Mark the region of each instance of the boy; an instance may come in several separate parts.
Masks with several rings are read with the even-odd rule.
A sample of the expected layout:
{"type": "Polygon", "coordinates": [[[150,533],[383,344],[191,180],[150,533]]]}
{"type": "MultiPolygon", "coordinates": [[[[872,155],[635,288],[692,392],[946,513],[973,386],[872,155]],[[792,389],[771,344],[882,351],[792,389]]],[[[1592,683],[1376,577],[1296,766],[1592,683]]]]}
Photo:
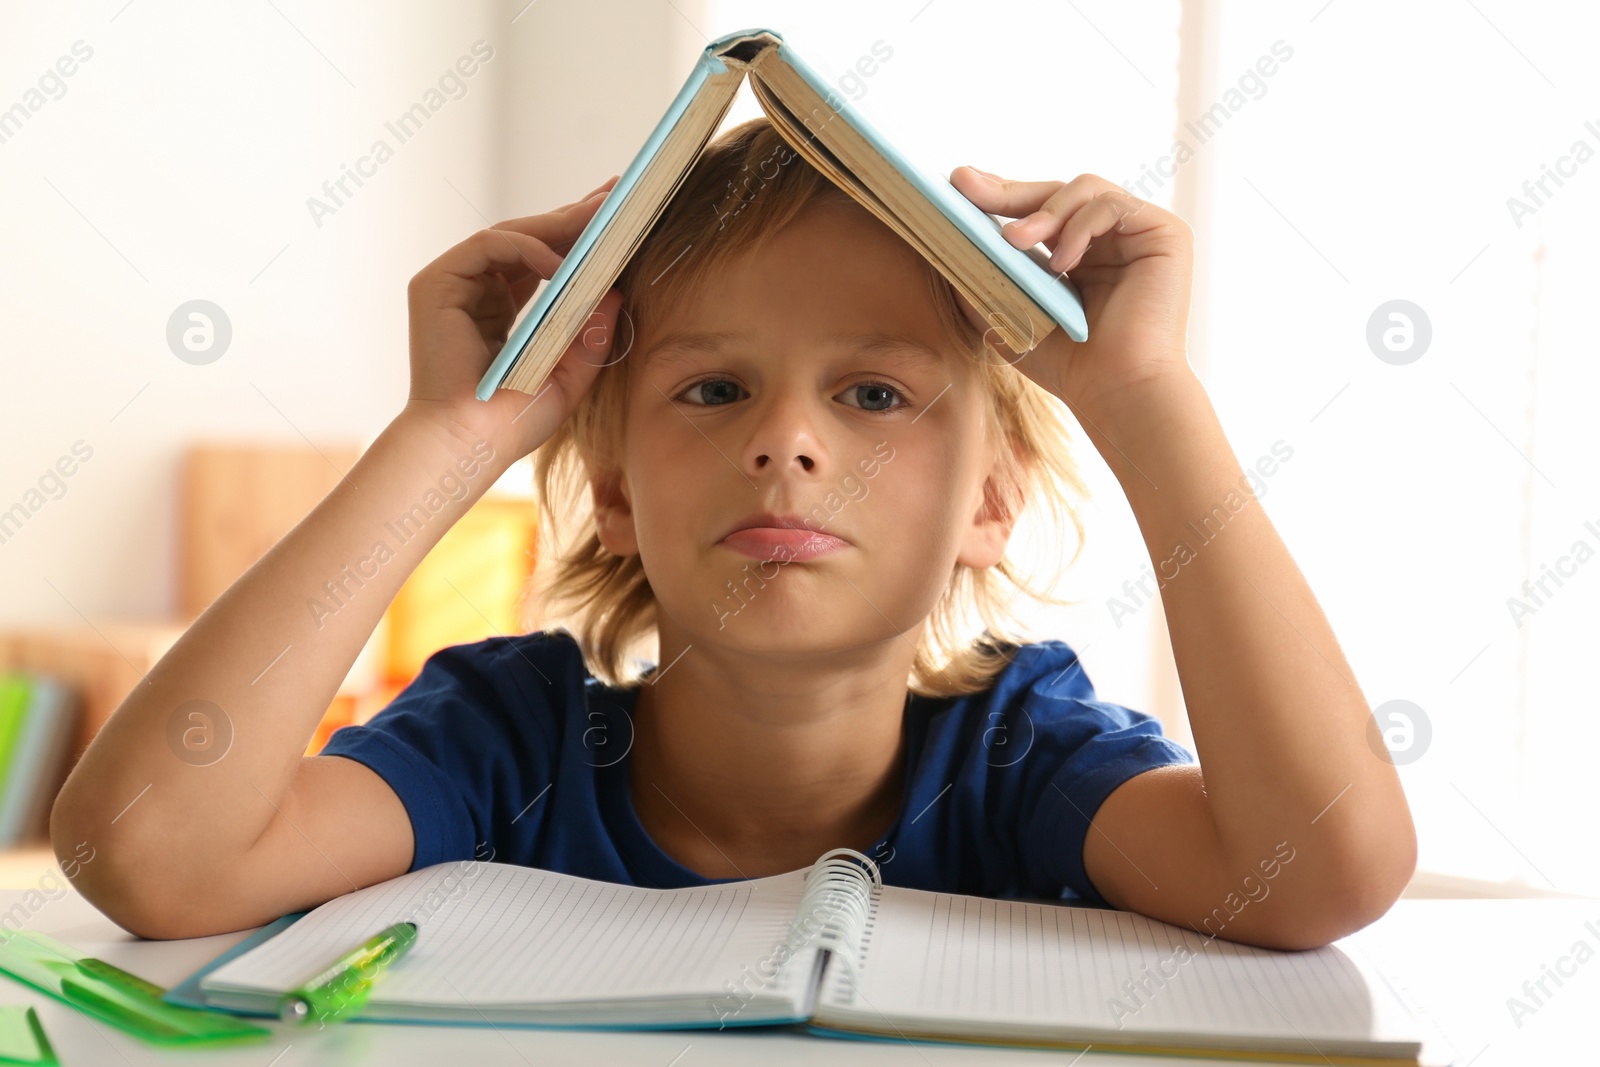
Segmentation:
{"type": "Polygon", "coordinates": [[[1017,219],[1004,232],[1018,248],[1044,242],[1085,295],[1091,340],[1074,344],[1058,330],[1024,355],[987,341],[980,317],[904,242],[816,174],[758,118],[718,137],[537,397],[503,390],[481,404],[472,389],[540,279],[551,275],[611,183],[576,204],[479,233],[424,268],[410,283],[411,394],[404,410],[321,504],[199,618],[97,736],[56,801],[51,830],[59,856],[88,839],[99,857],[76,884],[113,919],[144,937],[190,937],[253,925],[424,865],[474,857],[536,866],[663,887],[792,871],[840,844],[871,854],[890,883],[990,895],[1067,896],[1124,907],[1240,941],[1286,949],[1321,945],[1371,922],[1396,899],[1414,869],[1415,834],[1393,764],[1368,745],[1369,712],[1315,599],[1259,506],[1184,355],[1193,240],[1183,221],[1090,174],[1069,182],[1008,182],[962,167],[951,178],[980,208],[1017,219]],[[1006,639],[1005,583],[1038,596],[1005,552],[1019,517],[1030,508],[1063,509],[1081,486],[1064,445],[1059,405],[1068,405],[1126,490],[1153,559],[1183,558],[1162,596],[1204,773],[1149,717],[1096,699],[1068,645],[1006,639]],[[507,465],[535,450],[543,535],[535,612],[565,609],[572,626],[448,648],[372,723],[339,731],[318,758],[300,756],[320,715],[404,577],[507,465]],[[215,705],[233,740],[215,762],[185,761],[167,741],[172,721],[196,700],[215,705]],[[307,612],[306,600],[354,559],[375,560],[336,614],[307,612]],[[400,545],[383,541],[384,522],[426,504],[431,517],[400,545]],[[1224,532],[1198,547],[1188,526],[1228,502],[1224,532]],[[628,649],[657,638],[659,667],[630,674],[628,649]],[[470,493],[438,493],[443,477],[467,482],[470,493]]]}

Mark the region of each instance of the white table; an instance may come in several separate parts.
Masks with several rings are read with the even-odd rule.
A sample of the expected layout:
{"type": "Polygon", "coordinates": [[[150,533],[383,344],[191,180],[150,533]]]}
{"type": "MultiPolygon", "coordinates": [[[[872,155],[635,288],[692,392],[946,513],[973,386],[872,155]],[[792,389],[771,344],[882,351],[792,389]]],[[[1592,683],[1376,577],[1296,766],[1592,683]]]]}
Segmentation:
{"type": "MultiPolygon", "coordinates": [[[[1347,951],[1364,953],[1391,978],[1410,1007],[1437,1029],[1443,1041],[1426,1054],[1445,1064],[1454,1045],[1456,1067],[1529,1067],[1533,1065],[1600,1064],[1600,900],[1402,900],[1381,921],[1338,944],[1347,951]],[[1518,1026],[1506,1002],[1566,957],[1561,987],[1546,980],[1551,996],[1518,1026]],[[1577,942],[1585,941],[1593,957],[1579,964],[1571,955],[1577,942]]],[[[55,1000],[0,975],[0,1003],[33,1003],[65,1066],[164,1064],[292,1067],[299,1064],[460,1064],[524,1066],[538,1064],[629,1065],[633,1067],[698,1067],[709,1064],[878,1063],[926,1067],[985,1063],[1137,1067],[1149,1063],[1225,1064],[1223,1060],[1165,1059],[1093,1051],[1074,1060],[1075,1053],[849,1041],[774,1030],[627,1032],[599,1032],[350,1023],[302,1034],[280,1026],[272,1041],[217,1051],[162,1051],[95,1022],[55,1000]]],[[[29,911],[26,925],[167,987],[246,936],[246,932],[182,941],[143,941],[125,933],[74,892],[29,911]]],[[[21,890],[0,890],[0,917],[25,900],[21,890]]]]}

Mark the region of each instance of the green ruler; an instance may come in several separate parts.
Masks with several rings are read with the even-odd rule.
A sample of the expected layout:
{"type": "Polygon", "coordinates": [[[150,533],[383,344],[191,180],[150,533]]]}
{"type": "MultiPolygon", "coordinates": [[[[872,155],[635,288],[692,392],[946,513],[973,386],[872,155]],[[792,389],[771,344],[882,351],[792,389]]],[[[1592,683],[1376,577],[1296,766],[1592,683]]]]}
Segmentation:
{"type": "Polygon", "coordinates": [[[59,1067],[59,1061],[43,1030],[34,1007],[21,1005],[0,1005],[0,1064],[34,1067],[59,1067]]]}
{"type": "Polygon", "coordinates": [[[176,1006],[162,1001],[163,988],[104,961],[86,956],[65,944],[33,931],[7,931],[0,927],[0,971],[61,1000],[85,1014],[152,1043],[167,1045],[190,1045],[240,1042],[268,1038],[273,1031],[226,1014],[176,1006]]]}

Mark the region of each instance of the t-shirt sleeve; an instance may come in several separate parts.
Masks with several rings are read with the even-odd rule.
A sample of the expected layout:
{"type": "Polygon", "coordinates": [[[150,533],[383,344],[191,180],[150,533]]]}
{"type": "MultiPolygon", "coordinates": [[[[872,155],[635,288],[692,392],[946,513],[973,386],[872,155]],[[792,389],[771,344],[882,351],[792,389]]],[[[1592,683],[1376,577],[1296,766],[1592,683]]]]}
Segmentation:
{"type": "Polygon", "coordinates": [[[1127,780],[1156,767],[1197,762],[1188,750],[1163,734],[1159,719],[1097,697],[1074,652],[1062,642],[1048,642],[1041,654],[1038,679],[1022,694],[1022,709],[1035,730],[1035,751],[1023,780],[1022,822],[1018,844],[1022,883],[1046,891],[1043,895],[1063,895],[1062,888],[1095,905],[1109,904],[1091,882],[1084,865],[1084,847],[1092,820],[1105,799],[1127,780]]]}
{"type": "Polygon", "coordinates": [[[549,780],[559,747],[550,707],[549,684],[560,683],[561,667],[548,653],[556,650],[549,643],[525,638],[501,638],[444,648],[428,658],[416,678],[368,723],[343,727],[332,735],[320,754],[352,759],[370,768],[390,785],[406,809],[415,835],[411,871],[442,862],[476,858],[478,846],[493,839],[493,829],[505,800],[517,796],[520,781],[549,780]]]}

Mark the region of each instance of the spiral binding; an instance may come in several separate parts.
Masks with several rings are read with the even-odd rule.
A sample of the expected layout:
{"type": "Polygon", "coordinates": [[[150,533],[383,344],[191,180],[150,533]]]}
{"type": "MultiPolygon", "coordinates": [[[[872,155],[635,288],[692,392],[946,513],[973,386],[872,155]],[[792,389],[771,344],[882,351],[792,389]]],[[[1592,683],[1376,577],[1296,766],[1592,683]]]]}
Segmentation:
{"type": "Polygon", "coordinates": [[[835,848],[823,854],[807,873],[795,920],[790,929],[788,945],[793,952],[812,945],[828,949],[844,960],[853,978],[859,973],[874,893],[883,883],[879,868],[872,859],[850,848],[835,848]],[[801,929],[807,925],[815,926],[810,930],[801,929]]]}

